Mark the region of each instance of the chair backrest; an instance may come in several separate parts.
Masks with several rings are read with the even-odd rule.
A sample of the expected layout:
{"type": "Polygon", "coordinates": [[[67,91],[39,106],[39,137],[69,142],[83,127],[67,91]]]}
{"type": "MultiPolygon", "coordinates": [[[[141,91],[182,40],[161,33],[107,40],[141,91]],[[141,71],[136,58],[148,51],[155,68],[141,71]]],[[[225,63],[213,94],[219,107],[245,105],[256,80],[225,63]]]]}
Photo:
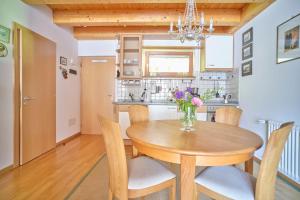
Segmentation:
{"type": "Polygon", "coordinates": [[[98,116],[100,123],[101,129],[104,139],[109,166],[109,186],[111,190],[115,197],[122,200],[128,198],[128,180],[127,165],[126,158],[125,149],[122,137],[121,138],[121,133],[119,124],[105,118],[98,116]]]}
{"type": "Polygon", "coordinates": [[[256,185],[255,200],[274,200],[275,196],[275,183],[277,174],[277,170],[283,149],[285,145],[286,141],[293,126],[294,122],[289,122],[281,125],[281,127],[273,132],[272,133],[268,141],[268,143],[265,149],[262,160],[259,172],[257,179],[256,185]]]}
{"type": "Polygon", "coordinates": [[[242,114],[242,110],[238,108],[231,106],[226,106],[219,108],[216,110],[215,117],[215,121],[221,123],[227,124],[235,126],[239,126],[241,114],[242,114]]]}
{"type": "Polygon", "coordinates": [[[131,125],[135,124],[133,123],[148,121],[149,119],[149,113],[148,106],[140,105],[133,105],[129,107],[129,116],[131,125]]]}

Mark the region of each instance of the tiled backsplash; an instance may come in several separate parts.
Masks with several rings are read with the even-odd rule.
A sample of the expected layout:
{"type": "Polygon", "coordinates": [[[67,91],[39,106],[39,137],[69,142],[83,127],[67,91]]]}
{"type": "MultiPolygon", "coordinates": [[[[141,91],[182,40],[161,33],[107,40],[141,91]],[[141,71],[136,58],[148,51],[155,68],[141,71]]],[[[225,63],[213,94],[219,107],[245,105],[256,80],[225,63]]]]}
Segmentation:
{"type": "Polygon", "coordinates": [[[198,92],[200,95],[208,89],[219,89],[219,92],[221,99],[224,94],[232,94],[232,99],[237,100],[238,98],[238,71],[230,72],[201,72],[197,71],[193,73],[196,78],[192,80],[164,79],[146,79],[133,81],[131,80],[116,80],[116,101],[127,100],[131,100],[130,94],[134,94],[133,95],[134,100],[140,100],[142,94],[146,87],[146,96],[145,100],[160,101],[168,100],[171,96],[170,91],[174,90],[177,88],[180,90],[184,90],[188,87],[199,88],[198,92]]]}

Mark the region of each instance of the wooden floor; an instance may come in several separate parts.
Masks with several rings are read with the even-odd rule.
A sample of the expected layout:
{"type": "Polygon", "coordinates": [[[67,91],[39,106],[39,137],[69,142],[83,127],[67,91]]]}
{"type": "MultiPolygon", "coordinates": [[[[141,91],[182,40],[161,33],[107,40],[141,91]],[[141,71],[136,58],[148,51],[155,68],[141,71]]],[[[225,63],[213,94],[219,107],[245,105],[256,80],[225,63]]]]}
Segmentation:
{"type": "MultiPolygon", "coordinates": [[[[82,135],[63,145],[59,146],[55,149],[21,167],[17,168],[12,171],[0,176],[0,200],[22,199],[39,200],[53,199],[57,200],[64,199],[71,192],[96,164],[98,162],[105,152],[103,140],[101,136],[93,135],[82,135]]],[[[300,193],[281,180],[277,178],[276,191],[276,200],[285,200],[300,199],[299,195],[300,193]]],[[[131,155],[131,147],[127,145],[126,152],[128,156],[131,155]]],[[[87,194],[85,199],[93,200],[87,194]]],[[[255,175],[259,166],[255,165],[255,175]]],[[[95,183],[88,187],[97,187],[95,183]]]]}
{"type": "Polygon", "coordinates": [[[101,136],[93,135],[81,135],[64,145],[60,145],[55,149],[30,162],[7,173],[0,176],[0,200],[23,199],[37,200],[56,199],[54,200],[64,199],[68,194],[97,162],[104,153],[105,151],[103,140],[101,136]]]}
{"type": "MultiPolygon", "coordinates": [[[[66,200],[91,200],[108,199],[108,184],[109,180],[108,169],[108,163],[107,156],[103,156],[103,157],[83,180],[70,194],[66,200]]],[[[285,182],[278,178],[276,182],[275,200],[300,200],[300,191],[295,190],[294,188],[286,184],[285,182]]],[[[176,164],[171,164],[164,162],[160,162],[174,172],[177,176],[177,199],[179,200],[180,194],[180,166],[176,164]]],[[[169,200],[168,190],[163,190],[163,191],[152,194],[144,198],[144,200],[169,200]]],[[[213,200],[203,194],[200,194],[199,200],[213,200]]],[[[256,177],[259,167],[258,163],[254,163],[254,173],[256,177]]],[[[204,169],[204,167],[197,167],[197,173],[204,169]]],[[[126,152],[126,153],[130,150],[133,148],[126,148],[126,152]]],[[[243,165],[239,165],[239,167],[244,168],[243,165]]],[[[129,158],[131,154],[127,154],[129,158]]],[[[140,198],[134,200],[142,200],[140,198]]]]}

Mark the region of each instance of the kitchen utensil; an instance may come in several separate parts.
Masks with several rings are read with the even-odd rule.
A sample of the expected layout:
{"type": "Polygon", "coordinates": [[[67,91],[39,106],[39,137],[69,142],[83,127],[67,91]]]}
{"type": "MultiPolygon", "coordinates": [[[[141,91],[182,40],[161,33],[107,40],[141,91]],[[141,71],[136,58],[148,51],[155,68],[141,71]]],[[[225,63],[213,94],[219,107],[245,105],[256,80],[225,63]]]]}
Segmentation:
{"type": "Polygon", "coordinates": [[[218,98],[220,97],[219,90],[219,81],[217,81],[216,86],[216,92],[215,97],[218,98]]]}
{"type": "Polygon", "coordinates": [[[155,93],[159,93],[162,89],[162,87],[160,86],[156,86],[155,93]]]}
{"type": "Polygon", "coordinates": [[[193,95],[198,95],[199,89],[200,88],[193,88],[193,95]]]}
{"type": "Polygon", "coordinates": [[[231,94],[226,94],[224,95],[223,96],[225,105],[226,104],[227,104],[229,100],[230,98],[231,100],[231,94]]]}
{"type": "Polygon", "coordinates": [[[216,98],[219,98],[220,96],[218,89],[215,95],[216,98]]]}
{"type": "Polygon", "coordinates": [[[146,93],[147,89],[145,87],[144,90],[140,98],[141,102],[145,102],[144,101],[146,98],[147,93],[146,95],[146,93]]]}

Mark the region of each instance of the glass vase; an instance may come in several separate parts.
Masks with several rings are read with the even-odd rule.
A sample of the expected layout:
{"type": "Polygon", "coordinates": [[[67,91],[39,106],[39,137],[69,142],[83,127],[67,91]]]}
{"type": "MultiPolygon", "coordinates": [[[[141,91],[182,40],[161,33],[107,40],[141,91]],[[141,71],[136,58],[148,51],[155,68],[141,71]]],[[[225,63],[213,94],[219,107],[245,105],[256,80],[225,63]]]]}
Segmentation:
{"type": "Polygon", "coordinates": [[[195,119],[196,119],[195,110],[190,107],[188,107],[186,112],[183,112],[183,117],[181,119],[183,127],[181,129],[182,131],[189,132],[195,130],[193,127],[195,119]]]}

